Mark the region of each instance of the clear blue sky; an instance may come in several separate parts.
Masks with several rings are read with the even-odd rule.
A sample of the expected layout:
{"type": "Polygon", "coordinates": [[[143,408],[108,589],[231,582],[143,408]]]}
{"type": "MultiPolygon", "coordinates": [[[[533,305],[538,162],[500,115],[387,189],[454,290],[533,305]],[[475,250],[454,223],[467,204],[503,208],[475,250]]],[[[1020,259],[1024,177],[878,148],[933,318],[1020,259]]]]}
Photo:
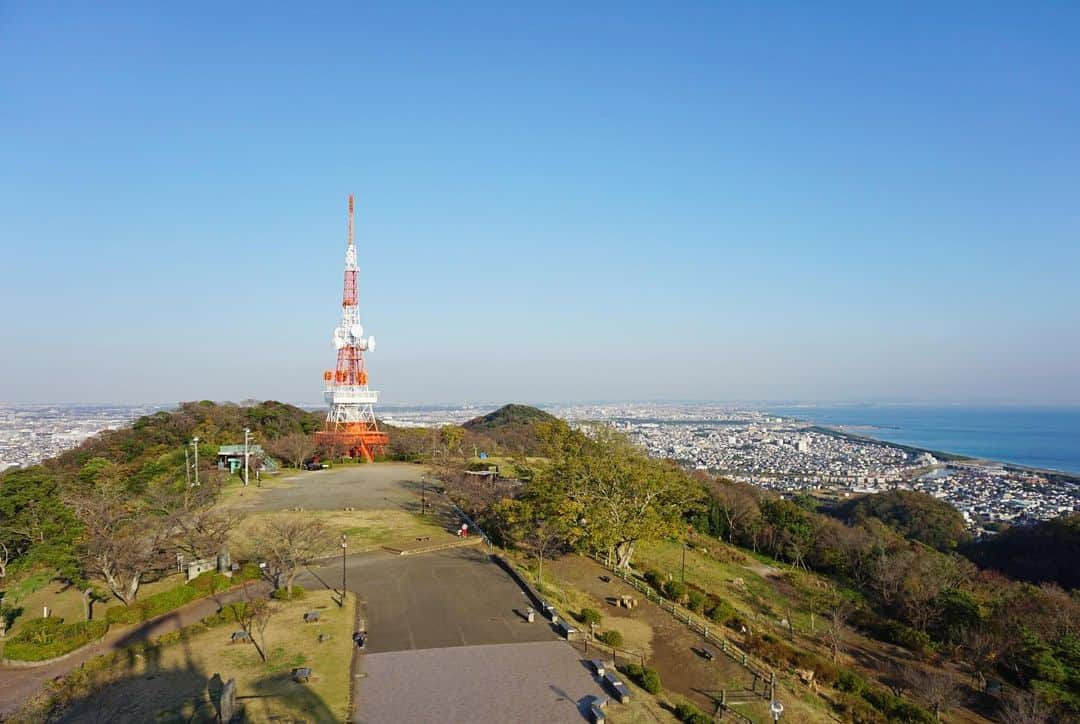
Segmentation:
{"type": "Polygon", "coordinates": [[[368,365],[386,403],[587,399],[870,400],[893,399],[1080,404],[1080,3],[1051,3],[586,3],[251,3],[0,3],[0,401],[160,401],[261,398],[318,401],[339,310],[347,192],[357,193],[362,317],[380,343],[368,365]]]}

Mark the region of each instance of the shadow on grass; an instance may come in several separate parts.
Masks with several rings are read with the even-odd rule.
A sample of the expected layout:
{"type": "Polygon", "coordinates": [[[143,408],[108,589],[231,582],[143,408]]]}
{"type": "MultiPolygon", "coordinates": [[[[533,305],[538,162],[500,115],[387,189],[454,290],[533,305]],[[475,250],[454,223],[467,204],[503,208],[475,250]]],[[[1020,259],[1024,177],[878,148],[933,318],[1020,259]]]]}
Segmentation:
{"type": "MultiPolygon", "coordinates": [[[[219,671],[209,672],[204,668],[190,664],[169,668],[161,667],[159,657],[148,657],[144,664],[134,658],[120,662],[110,671],[100,671],[92,690],[65,702],[40,718],[32,717],[26,721],[40,720],[92,724],[125,721],[204,722],[220,721],[223,691],[230,676],[226,665],[219,671]]],[[[291,720],[301,715],[307,722],[333,722],[339,720],[321,698],[305,684],[292,682],[289,670],[263,676],[245,688],[253,693],[236,697],[236,704],[245,711],[248,718],[267,719],[277,715],[291,720]]]]}

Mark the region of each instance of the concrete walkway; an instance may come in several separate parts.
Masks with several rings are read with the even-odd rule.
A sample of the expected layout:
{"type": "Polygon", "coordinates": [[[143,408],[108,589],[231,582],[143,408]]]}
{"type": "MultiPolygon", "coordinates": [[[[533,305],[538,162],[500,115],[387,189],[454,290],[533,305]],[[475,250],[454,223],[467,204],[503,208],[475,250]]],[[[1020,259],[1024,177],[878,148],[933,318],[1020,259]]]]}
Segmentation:
{"type": "MultiPolygon", "coordinates": [[[[138,642],[157,637],[195,623],[217,612],[221,606],[242,599],[244,594],[240,587],[208,598],[198,600],[155,619],[135,626],[113,626],[103,639],[80,650],[63,660],[37,667],[20,667],[0,666],[0,719],[4,718],[38,693],[47,681],[69,674],[85,662],[97,656],[120,650],[138,642]]],[[[248,591],[264,597],[270,589],[264,582],[252,582],[248,591]]]]}

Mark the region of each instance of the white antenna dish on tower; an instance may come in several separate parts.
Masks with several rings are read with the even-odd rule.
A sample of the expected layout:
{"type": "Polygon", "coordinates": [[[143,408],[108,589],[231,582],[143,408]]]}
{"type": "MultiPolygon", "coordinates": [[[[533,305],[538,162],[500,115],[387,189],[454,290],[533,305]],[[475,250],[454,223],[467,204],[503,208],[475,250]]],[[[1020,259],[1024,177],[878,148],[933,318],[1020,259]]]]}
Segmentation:
{"type": "Polygon", "coordinates": [[[369,336],[367,340],[367,350],[372,352],[375,348],[375,340],[374,336],[369,336]]]}
{"type": "Polygon", "coordinates": [[[361,339],[363,335],[363,328],[361,324],[357,323],[352,326],[350,330],[351,335],[357,340],[361,339]]]}

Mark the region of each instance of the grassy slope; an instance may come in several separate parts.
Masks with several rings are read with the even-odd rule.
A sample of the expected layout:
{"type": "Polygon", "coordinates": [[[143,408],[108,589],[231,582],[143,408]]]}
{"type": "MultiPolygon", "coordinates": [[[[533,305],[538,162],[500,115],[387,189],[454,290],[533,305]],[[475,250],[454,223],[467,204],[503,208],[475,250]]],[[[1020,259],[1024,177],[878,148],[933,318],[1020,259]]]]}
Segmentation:
{"type": "Polygon", "coordinates": [[[245,706],[245,722],[295,720],[332,722],[346,719],[355,599],[351,597],[344,611],[333,602],[331,591],[317,591],[298,601],[271,604],[276,608],[265,635],[270,660],[264,664],[251,644],[229,644],[230,633],[236,627],[218,626],[192,639],[163,647],[150,656],[133,657],[124,668],[109,673],[115,681],[98,693],[76,704],[67,714],[67,718],[92,717],[111,710],[127,720],[172,721],[209,720],[215,715],[208,690],[208,682],[216,673],[224,680],[236,678],[238,698],[245,706]],[[295,684],[289,677],[292,667],[309,666],[315,675],[309,684],[295,684]],[[300,623],[304,611],[321,609],[322,622],[308,625],[300,623]],[[319,633],[331,634],[331,641],[316,643],[319,633]]]}

